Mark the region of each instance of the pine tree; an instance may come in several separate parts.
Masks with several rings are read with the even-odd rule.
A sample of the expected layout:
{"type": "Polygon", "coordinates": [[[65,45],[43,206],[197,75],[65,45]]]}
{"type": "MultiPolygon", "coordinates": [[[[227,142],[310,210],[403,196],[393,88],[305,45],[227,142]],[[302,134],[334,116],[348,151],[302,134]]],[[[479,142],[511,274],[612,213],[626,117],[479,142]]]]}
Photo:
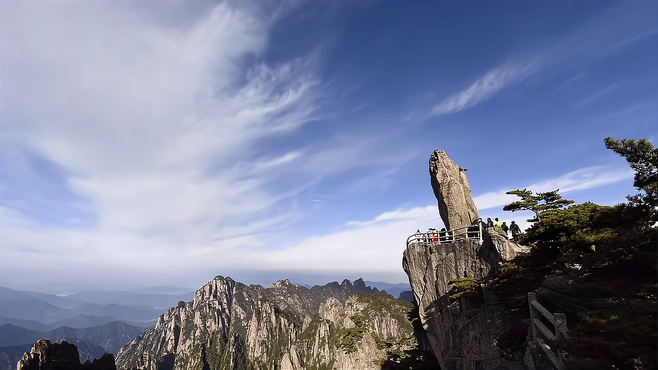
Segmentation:
{"type": "Polygon", "coordinates": [[[521,200],[505,205],[503,210],[512,212],[519,211],[528,210],[535,213],[535,217],[526,221],[530,222],[537,222],[540,218],[542,213],[549,210],[554,210],[563,208],[575,202],[573,200],[563,199],[561,195],[558,193],[559,189],[547,192],[542,192],[533,194],[533,192],[524,188],[525,189],[519,190],[519,189],[505,193],[520,196],[521,200]]]}
{"type": "Polygon", "coordinates": [[[653,144],[644,138],[636,141],[632,139],[615,140],[608,136],[605,140],[606,148],[610,149],[626,159],[635,172],[634,179],[634,186],[642,192],[636,195],[627,197],[631,206],[639,208],[644,208],[649,215],[651,224],[658,222],[658,148],[654,148],[653,144]]]}

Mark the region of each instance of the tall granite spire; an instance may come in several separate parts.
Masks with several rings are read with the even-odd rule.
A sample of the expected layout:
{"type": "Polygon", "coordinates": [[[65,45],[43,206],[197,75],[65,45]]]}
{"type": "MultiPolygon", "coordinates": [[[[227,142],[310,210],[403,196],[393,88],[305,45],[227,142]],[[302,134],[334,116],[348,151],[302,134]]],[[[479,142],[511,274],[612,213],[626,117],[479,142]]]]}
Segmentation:
{"type": "Polygon", "coordinates": [[[479,218],[478,212],[471,196],[471,190],[463,168],[455,164],[447,155],[444,151],[439,150],[435,150],[432,154],[429,160],[429,169],[433,191],[437,199],[440,216],[448,230],[455,229],[471,225],[475,220],[479,218]]]}

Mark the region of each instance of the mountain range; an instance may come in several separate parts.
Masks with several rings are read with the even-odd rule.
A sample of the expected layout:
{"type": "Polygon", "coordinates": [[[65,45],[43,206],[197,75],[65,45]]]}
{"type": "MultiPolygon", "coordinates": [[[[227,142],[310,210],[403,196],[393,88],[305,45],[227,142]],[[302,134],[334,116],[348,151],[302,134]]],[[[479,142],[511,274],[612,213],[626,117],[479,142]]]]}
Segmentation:
{"type": "Polygon", "coordinates": [[[8,323],[28,329],[44,331],[51,330],[59,326],[69,326],[78,328],[105,324],[111,321],[118,320],[141,327],[146,327],[154,325],[156,319],[164,310],[180,301],[186,301],[192,298],[192,292],[181,294],[143,293],[120,291],[87,291],[65,296],[18,290],[0,287],[0,324],[8,323]]]}
{"type": "Polygon", "coordinates": [[[291,370],[314,369],[334,369],[338,370],[399,368],[394,364],[414,362],[412,369],[436,368],[432,355],[419,349],[413,324],[414,308],[413,304],[367,286],[363,280],[336,282],[309,288],[282,279],[266,288],[259,285],[245,285],[226,277],[218,276],[195,292],[193,300],[189,302],[180,302],[159,317],[156,326],[129,342],[116,354],[117,367],[125,369],[159,370],[172,369],[272,369],[291,370]]]}

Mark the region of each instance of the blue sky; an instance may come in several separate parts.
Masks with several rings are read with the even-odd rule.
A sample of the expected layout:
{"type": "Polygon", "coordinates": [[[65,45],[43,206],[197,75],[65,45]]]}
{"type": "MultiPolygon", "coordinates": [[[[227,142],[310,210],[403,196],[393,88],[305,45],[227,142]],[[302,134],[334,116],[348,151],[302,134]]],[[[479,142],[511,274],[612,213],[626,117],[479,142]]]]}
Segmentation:
{"type": "Polygon", "coordinates": [[[146,286],[175,285],[196,288],[220,273],[247,283],[266,284],[280,278],[311,284],[357,277],[394,283],[407,281],[400,264],[405,238],[417,229],[441,226],[428,175],[428,159],[434,148],[443,150],[467,172],[481,216],[523,221],[525,215],[502,212],[507,190],[528,187],[539,192],[558,188],[570,199],[614,205],[633,193],[632,174],[624,160],[604,148],[603,138],[649,138],[656,143],[658,7],[655,1],[555,1],[551,2],[419,1],[204,1],[0,2],[0,280],[3,286],[59,292],[87,289],[130,289],[146,286]]]}

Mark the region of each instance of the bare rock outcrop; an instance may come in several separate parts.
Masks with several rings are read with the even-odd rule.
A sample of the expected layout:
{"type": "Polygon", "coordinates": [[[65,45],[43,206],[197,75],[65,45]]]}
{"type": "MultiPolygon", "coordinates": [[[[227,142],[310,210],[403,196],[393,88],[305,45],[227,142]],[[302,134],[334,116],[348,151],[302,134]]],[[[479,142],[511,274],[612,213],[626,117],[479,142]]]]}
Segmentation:
{"type": "Polygon", "coordinates": [[[507,330],[506,315],[503,308],[497,305],[494,295],[485,287],[480,287],[474,296],[468,298],[450,299],[453,287],[452,279],[469,278],[475,281],[481,280],[496,271],[499,262],[504,262],[516,256],[520,251],[513,243],[498,237],[498,232],[486,229],[482,245],[478,240],[457,240],[452,243],[430,247],[425,243],[412,243],[406,248],[403,258],[403,267],[409,278],[419,310],[419,315],[423,328],[427,333],[433,351],[443,369],[525,369],[521,361],[507,359],[496,345],[496,341],[499,335],[507,330]]]}
{"type": "Polygon", "coordinates": [[[40,339],[35,344],[30,351],[25,353],[23,357],[17,364],[17,370],[83,370],[87,369],[92,370],[116,370],[116,367],[113,355],[106,353],[99,359],[94,359],[93,363],[88,360],[83,364],[80,363],[78,350],[75,345],[64,341],[57,343],[52,343],[47,339],[40,339]]]}
{"type": "MultiPolygon", "coordinates": [[[[452,369],[526,369],[522,356],[511,357],[496,345],[502,333],[510,329],[507,314],[497,301],[494,293],[487,288],[484,282],[495,273],[501,264],[514,258],[521,253],[527,252],[527,248],[518,245],[507,239],[502,230],[491,228],[483,230],[482,239],[457,239],[450,243],[434,244],[426,243],[420,240],[410,243],[403,254],[403,267],[408,276],[418,308],[420,321],[433,351],[443,370],[452,369]]],[[[470,225],[479,217],[470,193],[470,187],[463,170],[448,158],[444,151],[435,151],[430,160],[430,170],[432,185],[439,204],[440,214],[447,228],[453,229],[470,225]]]]}
{"type": "Polygon", "coordinates": [[[443,150],[435,150],[432,154],[429,161],[429,169],[431,180],[432,189],[437,200],[440,216],[444,223],[446,229],[451,230],[471,225],[475,221],[479,218],[478,211],[472,198],[470,186],[465,174],[466,170],[454,163],[443,150]]]}

